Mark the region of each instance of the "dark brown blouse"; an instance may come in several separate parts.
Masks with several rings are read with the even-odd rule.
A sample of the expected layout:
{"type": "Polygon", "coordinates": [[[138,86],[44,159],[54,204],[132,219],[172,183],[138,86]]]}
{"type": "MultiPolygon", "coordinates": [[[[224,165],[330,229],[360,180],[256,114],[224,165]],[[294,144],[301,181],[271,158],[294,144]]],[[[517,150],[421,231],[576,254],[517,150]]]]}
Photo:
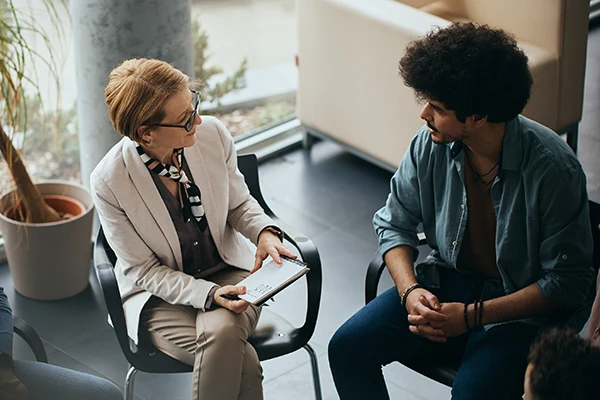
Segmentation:
{"type": "MultiPolygon", "coordinates": [[[[168,189],[155,172],[150,171],[153,180],[167,208],[175,227],[180,243],[184,272],[190,275],[194,275],[200,272],[211,268],[217,265],[221,260],[210,231],[210,227],[207,227],[204,232],[201,232],[196,221],[192,218],[185,220],[178,200],[168,189]]],[[[184,156],[182,163],[182,167],[189,179],[194,181],[184,156]]]]}

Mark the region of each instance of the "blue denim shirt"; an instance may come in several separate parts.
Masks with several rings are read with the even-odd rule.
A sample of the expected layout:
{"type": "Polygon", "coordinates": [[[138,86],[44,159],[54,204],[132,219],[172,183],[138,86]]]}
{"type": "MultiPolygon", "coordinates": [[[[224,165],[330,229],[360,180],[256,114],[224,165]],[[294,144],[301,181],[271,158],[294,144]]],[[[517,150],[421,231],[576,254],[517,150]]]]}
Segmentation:
{"type": "MultiPolygon", "coordinates": [[[[551,130],[520,115],[506,124],[499,172],[490,189],[497,223],[496,232],[496,262],[502,279],[503,295],[512,293],[536,283],[543,294],[565,319],[569,318],[568,324],[579,330],[587,319],[593,299],[592,284],[595,278],[592,262],[593,246],[590,227],[585,175],[577,158],[563,140],[551,130]]],[[[391,190],[385,206],[376,213],[373,220],[382,254],[399,245],[410,245],[418,256],[417,226],[421,223],[432,251],[424,262],[415,266],[416,280],[429,287],[440,287],[439,268],[457,268],[457,260],[463,240],[468,212],[464,176],[463,144],[459,142],[438,145],[432,142],[429,130],[423,125],[413,140],[391,182],[391,190]]],[[[544,325],[549,318],[538,317],[524,321],[544,325]]]]}

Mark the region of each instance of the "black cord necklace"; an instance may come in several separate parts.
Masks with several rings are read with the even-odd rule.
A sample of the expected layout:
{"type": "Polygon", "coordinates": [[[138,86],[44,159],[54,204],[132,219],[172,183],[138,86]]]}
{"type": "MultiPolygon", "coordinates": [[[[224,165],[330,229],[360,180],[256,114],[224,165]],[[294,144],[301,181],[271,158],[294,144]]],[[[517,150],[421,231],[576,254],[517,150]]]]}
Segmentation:
{"type": "Polygon", "coordinates": [[[465,153],[468,164],[473,173],[473,178],[475,182],[479,182],[480,181],[484,184],[488,184],[492,182],[493,181],[487,182],[485,182],[482,178],[487,176],[493,172],[499,164],[500,159],[498,159],[498,160],[490,170],[484,174],[480,174],[476,171],[471,162],[470,158],[468,154],[468,150],[465,149],[465,153]]]}

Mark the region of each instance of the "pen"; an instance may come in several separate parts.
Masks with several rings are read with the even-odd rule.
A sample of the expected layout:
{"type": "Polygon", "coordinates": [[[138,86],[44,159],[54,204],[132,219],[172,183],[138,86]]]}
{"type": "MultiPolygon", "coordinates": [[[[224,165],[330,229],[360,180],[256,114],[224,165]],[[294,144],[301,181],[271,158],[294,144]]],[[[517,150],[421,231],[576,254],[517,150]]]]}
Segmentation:
{"type": "Polygon", "coordinates": [[[228,294],[220,294],[220,297],[230,300],[234,301],[238,300],[242,300],[236,295],[228,294]]]}
{"type": "MultiPolygon", "coordinates": [[[[220,297],[233,301],[242,300],[239,296],[230,294],[220,294],[220,297]]],[[[264,306],[268,306],[268,304],[263,304],[264,306]]],[[[275,301],[272,299],[271,297],[271,301],[275,301]]]]}

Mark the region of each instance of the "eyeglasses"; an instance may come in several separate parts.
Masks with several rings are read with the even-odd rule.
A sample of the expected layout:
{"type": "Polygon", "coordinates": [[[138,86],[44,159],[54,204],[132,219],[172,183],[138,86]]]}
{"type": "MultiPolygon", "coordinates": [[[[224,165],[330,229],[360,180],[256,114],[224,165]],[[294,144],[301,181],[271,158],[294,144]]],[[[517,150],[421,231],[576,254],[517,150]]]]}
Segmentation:
{"type": "Polygon", "coordinates": [[[195,127],[195,120],[198,113],[198,108],[201,101],[201,97],[200,92],[195,90],[191,90],[192,94],[194,98],[192,103],[194,110],[184,125],[160,124],[149,124],[146,126],[174,127],[172,128],[182,128],[189,132],[195,127]]]}

